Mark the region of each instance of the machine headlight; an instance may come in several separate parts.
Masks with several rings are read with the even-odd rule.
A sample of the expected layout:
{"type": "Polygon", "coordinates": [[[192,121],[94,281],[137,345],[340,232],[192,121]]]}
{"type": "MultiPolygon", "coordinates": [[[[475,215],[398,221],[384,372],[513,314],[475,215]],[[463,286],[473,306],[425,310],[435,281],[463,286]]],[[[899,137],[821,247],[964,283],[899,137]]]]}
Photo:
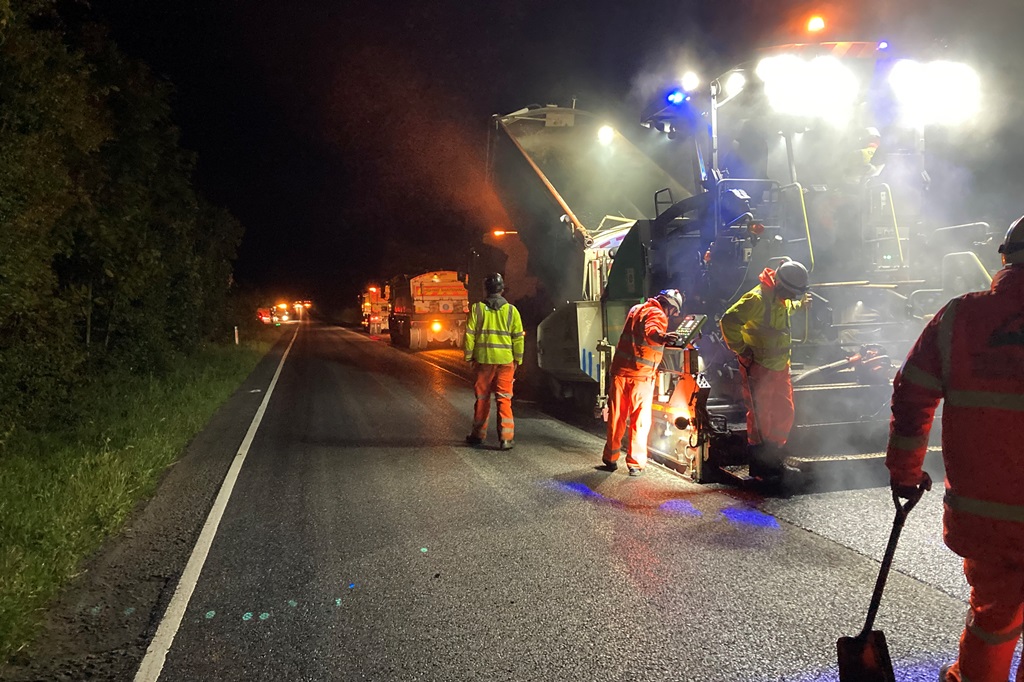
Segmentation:
{"type": "Polygon", "coordinates": [[[681,77],[681,86],[685,92],[693,92],[700,86],[700,78],[695,72],[689,71],[681,77]]]}
{"type": "Polygon", "coordinates": [[[732,98],[739,94],[744,88],[746,84],[746,78],[742,72],[735,71],[726,79],[725,86],[725,93],[727,97],[732,98]]]}
{"type": "Polygon", "coordinates": [[[919,125],[937,124],[944,125],[954,125],[966,122],[978,114],[981,102],[981,81],[975,70],[966,64],[941,60],[927,63],[922,63],[910,60],[901,60],[894,65],[889,75],[889,83],[901,107],[901,112],[908,124],[919,125]]]}
{"type": "Polygon", "coordinates": [[[847,123],[851,117],[859,90],[859,84],[854,74],[834,56],[820,56],[808,61],[791,54],[785,54],[765,58],[757,65],[756,74],[765,83],[765,93],[773,109],[779,113],[796,116],[823,119],[837,126],[847,123]]]}

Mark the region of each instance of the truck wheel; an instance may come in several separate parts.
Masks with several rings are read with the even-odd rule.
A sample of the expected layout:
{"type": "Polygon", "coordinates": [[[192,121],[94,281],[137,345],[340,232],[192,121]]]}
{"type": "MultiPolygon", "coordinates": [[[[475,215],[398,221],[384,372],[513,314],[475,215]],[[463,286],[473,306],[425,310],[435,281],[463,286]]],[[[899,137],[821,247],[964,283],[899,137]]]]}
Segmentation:
{"type": "Polygon", "coordinates": [[[419,350],[426,345],[423,340],[422,330],[418,328],[410,328],[410,342],[409,347],[413,350],[419,350]]]}

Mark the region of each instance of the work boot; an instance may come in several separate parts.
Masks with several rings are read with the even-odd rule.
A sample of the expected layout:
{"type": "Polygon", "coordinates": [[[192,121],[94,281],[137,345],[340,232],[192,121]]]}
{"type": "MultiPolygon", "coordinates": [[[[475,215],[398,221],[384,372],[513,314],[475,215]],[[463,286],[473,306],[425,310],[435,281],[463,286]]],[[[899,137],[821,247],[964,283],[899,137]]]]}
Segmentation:
{"type": "Polygon", "coordinates": [[[751,475],[760,478],[781,478],[785,475],[791,476],[800,473],[798,469],[785,464],[786,455],[782,446],[771,444],[760,444],[750,448],[751,456],[750,471],[751,475]]]}
{"type": "Polygon", "coordinates": [[[482,444],[482,439],[472,434],[466,436],[465,441],[468,445],[475,446],[482,444]]]}
{"type": "Polygon", "coordinates": [[[781,478],[781,472],[780,467],[776,465],[768,451],[769,445],[760,444],[748,444],[749,472],[750,476],[763,480],[781,478]]]}
{"type": "Polygon", "coordinates": [[[956,682],[948,676],[948,674],[953,664],[948,663],[943,665],[940,669],[939,674],[939,682],[956,682]]]}
{"type": "Polygon", "coordinates": [[[615,472],[617,470],[618,466],[617,462],[611,462],[603,460],[599,468],[605,471],[611,472],[615,472]]]}
{"type": "Polygon", "coordinates": [[[509,450],[513,449],[514,445],[514,440],[501,440],[499,443],[499,450],[509,450]]]}
{"type": "Polygon", "coordinates": [[[643,469],[638,467],[629,467],[628,472],[629,477],[638,477],[642,475],[643,469]]]}

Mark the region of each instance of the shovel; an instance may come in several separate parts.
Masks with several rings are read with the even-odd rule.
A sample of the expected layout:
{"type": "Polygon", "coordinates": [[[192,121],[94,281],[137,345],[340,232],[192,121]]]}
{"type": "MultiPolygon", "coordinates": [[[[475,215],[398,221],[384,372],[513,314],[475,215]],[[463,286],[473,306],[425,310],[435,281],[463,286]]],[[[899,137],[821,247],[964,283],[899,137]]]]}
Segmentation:
{"type": "Polygon", "coordinates": [[[871,600],[865,625],[860,633],[853,637],[841,637],[837,642],[838,661],[840,682],[896,682],[884,632],[871,630],[877,613],[886,581],[896,549],[897,543],[907,515],[920,499],[926,489],[922,484],[915,496],[902,503],[894,491],[893,498],[896,509],[896,513],[892,529],[871,600]]]}

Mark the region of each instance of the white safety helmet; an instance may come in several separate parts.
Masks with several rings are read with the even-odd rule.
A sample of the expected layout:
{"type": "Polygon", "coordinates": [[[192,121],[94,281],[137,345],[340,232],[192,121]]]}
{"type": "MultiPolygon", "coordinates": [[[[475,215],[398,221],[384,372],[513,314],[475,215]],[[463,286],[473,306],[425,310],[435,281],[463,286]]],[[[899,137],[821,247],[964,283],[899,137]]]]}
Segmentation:
{"type": "Polygon", "coordinates": [[[780,265],[776,271],[776,291],[785,298],[796,298],[801,296],[809,290],[809,274],[805,266],[796,261],[788,260],[780,265]]]}
{"type": "Polygon", "coordinates": [[[675,289],[666,289],[659,292],[656,298],[663,303],[663,308],[667,307],[674,308],[674,312],[666,309],[666,314],[680,314],[685,298],[682,293],[675,289]]]}
{"type": "Polygon", "coordinates": [[[1007,231],[1004,240],[997,250],[1002,256],[1004,265],[1019,264],[1024,263],[1024,216],[1013,222],[1007,231]]]}

